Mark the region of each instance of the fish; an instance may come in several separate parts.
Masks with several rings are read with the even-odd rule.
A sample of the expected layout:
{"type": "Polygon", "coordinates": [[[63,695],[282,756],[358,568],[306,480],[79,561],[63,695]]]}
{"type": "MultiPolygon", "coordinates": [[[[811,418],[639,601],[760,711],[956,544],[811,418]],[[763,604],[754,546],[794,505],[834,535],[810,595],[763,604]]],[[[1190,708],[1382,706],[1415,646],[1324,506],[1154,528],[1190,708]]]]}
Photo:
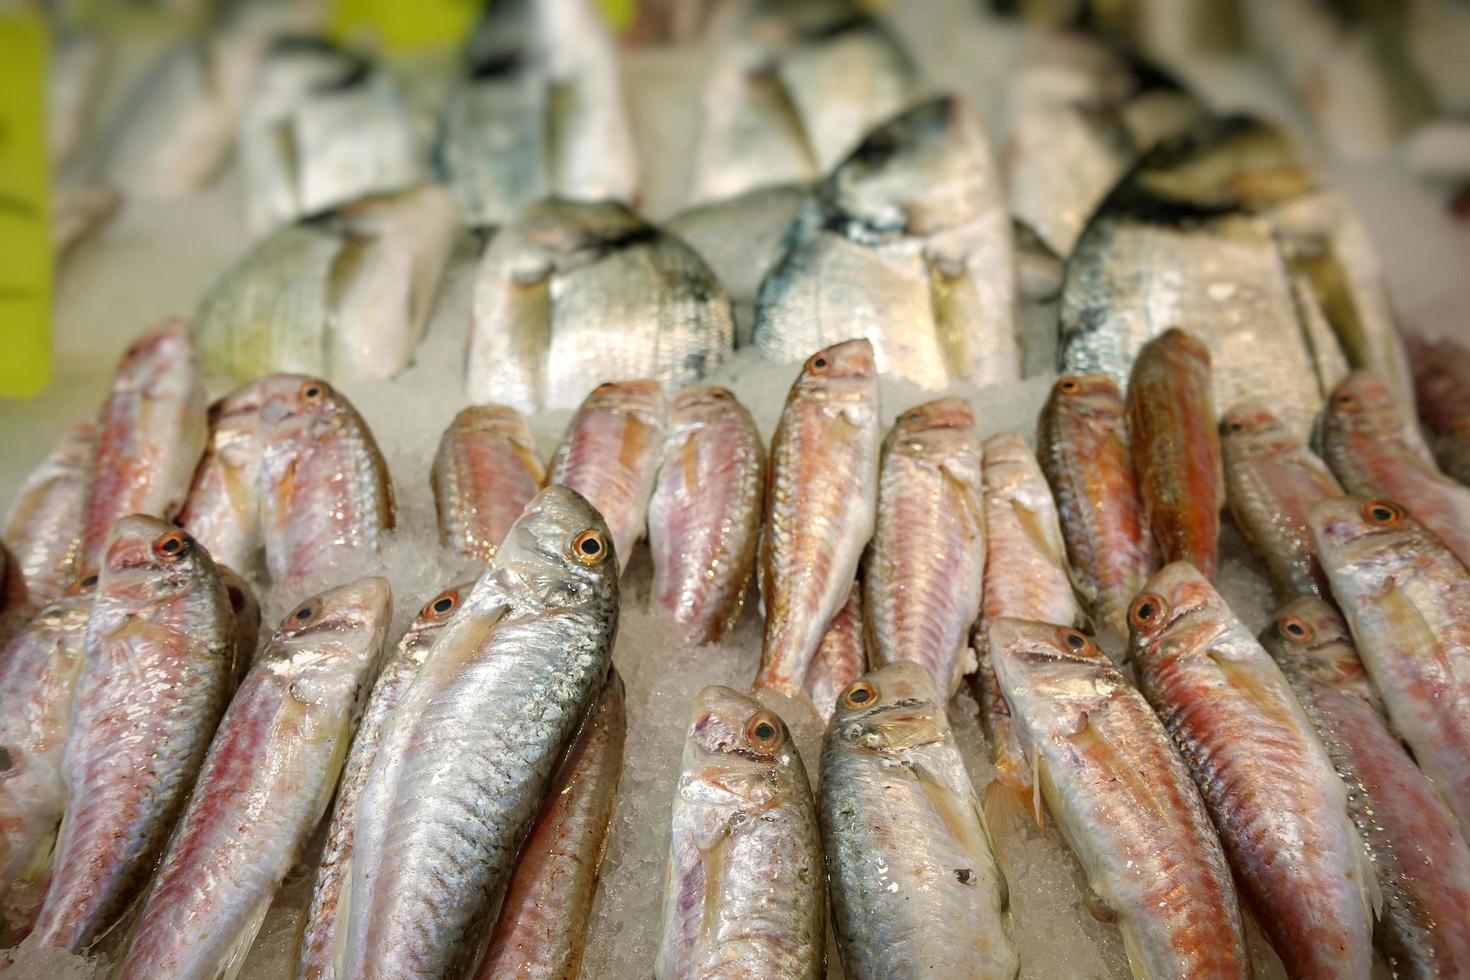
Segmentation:
{"type": "Polygon", "coordinates": [[[757,568],[764,623],[761,662],[753,685],[799,698],[809,667],[832,621],[847,600],[862,554],[875,527],[879,455],[879,392],[872,344],[859,338],[812,353],[790,389],[773,439],[768,463],[763,522],[757,568]]]}
{"type": "Polygon", "coordinates": [[[438,519],[440,544],[460,555],[489,563],[505,534],[544,482],[545,474],[529,427],[523,415],[506,405],[474,405],[460,411],[442,435],[429,477],[438,519]]]}
{"type": "Polygon", "coordinates": [[[1131,456],[1124,399],[1116,384],[1105,375],[1064,376],[1056,382],[1040,416],[1036,441],[1038,462],[1051,488],[1075,588],[1099,630],[1109,633],[1108,651],[1115,656],[1127,645],[1127,606],[1158,566],[1157,549],[1149,526],[1131,456]]]}
{"type": "Polygon", "coordinates": [[[873,344],[879,371],[928,390],[942,389],[957,381],[987,384],[1019,380],[1020,364],[1015,328],[1010,224],[993,160],[969,108],[956,97],[940,96],[916,104],[879,125],[813,190],[786,234],[781,253],[762,282],[756,302],[753,342],[768,359],[798,361],[813,349],[864,336],[873,344]]]}
{"type": "Polygon", "coordinates": [[[222,580],[210,556],[187,533],[157,518],[132,514],[116,522],[102,564],[85,633],[83,657],[63,759],[67,801],[58,836],[49,886],[30,938],[34,945],[83,952],[123,917],[145,885],[187,801],[211,738],[233,690],[235,660],[234,617],[222,580]]]}
{"type": "Polygon", "coordinates": [[[765,448],[750,413],[727,388],[690,386],[680,389],[670,402],[668,429],[658,475],[648,506],[648,535],[654,563],[653,604],[661,616],[677,625],[691,642],[705,644],[719,639],[738,621],[756,562],[765,474],[765,448]]]}
{"type": "Polygon", "coordinates": [[[813,979],[825,976],[827,877],[817,813],[806,771],[785,722],[753,698],[722,686],[710,685],[696,696],[672,805],[670,851],[663,891],[661,940],[652,973],[659,980],[728,974],[813,979]]]}
{"type": "Polygon", "coordinates": [[[236,688],[245,677],[253,663],[260,636],[262,614],[258,599],[249,583],[231,568],[221,563],[216,563],[216,569],[219,573],[232,614],[232,635],[234,640],[233,663],[233,674],[236,688]]]}
{"type": "Polygon", "coordinates": [[[1191,562],[1211,581],[1217,569],[1220,512],[1225,502],[1223,463],[1215,413],[1210,397],[1212,364],[1210,352],[1196,337],[1182,330],[1172,329],[1145,345],[1135,362],[1127,393],[1127,414],[1132,456],[1147,519],[1164,563],[1182,560],[1191,562]]]}
{"type": "Polygon", "coordinates": [[[1366,844],[1384,901],[1375,936],[1391,970],[1400,975],[1450,976],[1470,971],[1470,934],[1453,924],[1470,921],[1470,851],[1451,812],[1387,724],[1382,703],[1353,647],[1348,627],[1334,608],[1316,597],[1298,597],[1285,605],[1260,638],[1292,685],[1349,791],[1349,809],[1366,844]]]}
{"type": "Polygon", "coordinates": [[[986,643],[1028,759],[1034,760],[1040,792],[1087,877],[1086,903],[1097,917],[1117,923],[1134,977],[1251,977],[1252,973],[1239,906],[1228,863],[1205,806],[1187,768],[1149,704],[1089,638],[1067,627],[1001,618],[988,621],[986,643]]]}
{"type": "Polygon", "coordinates": [[[649,504],[659,469],[666,426],[666,400],[657,381],[643,380],[604,383],[589,394],[570,423],[552,461],[548,482],[575,490],[600,513],[611,531],[621,572],[626,569],[636,544],[645,535],[649,504]]]}
{"type": "Polygon", "coordinates": [[[938,694],[948,699],[975,665],[968,641],[970,630],[980,614],[986,564],[986,514],[982,488],[982,449],[973,409],[966,398],[950,397],[916,406],[899,415],[882,448],[875,532],[862,566],[863,605],[870,655],[876,667],[906,659],[924,666],[938,694]]]}
{"type": "Polygon", "coordinates": [[[77,586],[42,609],[14,636],[0,653],[0,793],[0,908],[19,910],[23,919],[33,914],[43,892],[56,830],[65,808],[67,787],[62,762],[73,713],[73,699],[84,658],[86,626],[92,600],[92,588],[77,586]]]}
{"type": "Polygon", "coordinates": [[[898,660],[864,675],[844,689],[823,741],[817,808],[828,865],[834,923],[845,974],[858,980],[928,974],[1011,979],[1019,973],[1019,957],[1007,933],[1007,887],[967,771],[945,713],[946,695],[920,663],[898,660]]]}
{"type": "Polygon", "coordinates": [[[266,380],[255,380],[238,387],[208,406],[209,438],[178,521],[218,562],[250,573],[255,569],[262,544],[260,471],[261,463],[260,413],[270,386],[266,380]]]}
{"type": "Polygon", "coordinates": [[[341,976],[346,932],[343,897],[348,881],[359,802],[387,726],[395,710],[404,699],[434,643],[475,584],[469,580],[446,589],[426,602],[381,666],[347,752],[329,823],[326,842],[315,870],[311,896],[301,923],[301,934],[297,945],[296,974],[302,980],[332,980],[341,976]]]}
{"type": "Polygon", "coordinates": [[[261,519],[267,566],[275,589],[290,591],[336,567],[346,568],[377,551],[385,534],[395,526],[395,501],[388,469],[370,429],[346,397],[321,379],[283,374],[269,377],[261,411],[261,519]]]}
{"type": "MultiPolygon", "coordinates": [[[[695,205],[680,212],[665,223],[665,229],[685,241],[702,257],[730,295],[732,302],[743,308],[754,304],[761,282],[777,257],[785,232],[797,217],[809,187],[803,183],[789,183],[756,188],[737,195],[695,205]]],[[[750,342],[748,336],[737,336],[737,346],[750,342]]]]}
{"type": "Polygon", "coordinates": [[[1018,433],[1000,433],[984,441],[984,502],[987,551],[985,558],[983,608],[984,618],[1019,618],[1068,626],[1079,624],[1084,618],[1073,588],[1056,504],[1035,453],[1018,433]]]}
{"type": "Polygon", "coordinates": [[[863,620],[861,581],[854,583],[847,600],[832,620],[817,649],[808,668],[802,689],[824,724],[830,721],[839,694],[851,683],[867,671],[869,664],[863,620]]]}
{"type": "Polygon", "coordinates": [[[1371,865],[1348,811],[1348,792],[1300,703],[1274,661],[1192,564],[1179,560],[1160,569],[1131,607],[1132,651],[1140,688],[1172,736],[1196,782],[1244,896],[1290,976],[1368,978],[1372,969],[1372,923],[1380,903],[1371,865]]]}
{"type": "Polygon", "coordinates": [[[388,722],[359,802],[348,875],[344,977],[461,976],[479,963],[513,873],[518,851],[529,833],[559,761],[605,681],[618,622],[617,549],[605,522],[582,496],[561,485],[542,489],[507,535],[494,560],[439,635],[411,687],[388,722]]]}
{"type": "Polygon", "coordinates": [[[1462,562],[1470,563],[1470,488],[1440,472],[1414,421],[1401,412],[1388,386],[1377,375],[1356,371],[1334,390],[1320,420],[1319,439],[1323,456],[1347,491],[1359,496],[1388,498],[1406,507],[1415,518],[1440,537],[1462,562]]]}
{"type": "Polygon", "coordinates": [[[363,578],[314,596],[286,616],[231,702],[200,773],[195,792],[162,861],[118,971],[119,979],[231,977],[237,974],[275,896],[329,803],[369,680],[381,654],[391,606],[390,588],[383,578],[363,578]]]}
{"type": "Polygon", "coordinates": [[[595,894],[621,774],[626,727],[623,682],[613,668],[606,683],[563,762],[523,848],[486,955],[475,976],[483,980],[506,976],[547,979],[579,976],[591,906],[595,894]]]}
{"type": "Polygon", "coordinates": [[[499,231],[486,247],[475,275],[472,314],[466,361],[466,388],[472,402],[499,401],[528,413],[546,409],[575,408],[598,378],[652,377],[668,390],[697,382],[732,354],[734,341],[733,313],[728,295],[700,256],[683,241],[644,221],[623,205],[608,201],[584,202],[555,198],[530,205],[499,231]]]}
{"type": "Polygon", "coordinates": [[[97,571],[114,522],[127,514],[146,514],[171,520],[183,505],[195,469],[205,449],[208,437],[205,394],[194,343],[187,323],[174,318],[136,340],[121,359],[108,396],[99,412],[93,470],[84,511],[80,556],[77,565],[79,579],[97,571]]]}
{"type": "Polygon", "coordinates": [[[1456,816],[1463,836],[1470,840],[1470,714],[1447,706],[1464,704],[1470,696],[1470,571],[1423,522],[1392,501],[1348,496],[1320,501],[1309,514],[1314,542],[1367,674],[1381,695],[1391,724],[1456,816]]]}
{"type": "Polygon", "coordinates": [[[45,604],[57,599],[75,581],[88,490],[92,475],[97,433],[95,422],[85,418],[71,427],[41,464],[27,476],[17,493],[1,535],[23,577],[28,594],[38,603],[45,604]]]}
{"type": "Polygon", "coordinates": [[[1430,436],[1431,447],[1441,470],[1463,484],[1470,485],[1470,349],[1449,338],[1442,338],[1437,341],[1410,343],[1408,350],[1414,376],[1418,415],[1430,436]]]}
{"type": "Polygon", "coordinates": [[[437,285],[457,236],[453,203],[442,187],[422,186],[353,201],[278,229],[257,244],[212,284],[199,304],[197,334],[206,370],[244,382],[269,372],[315,373],[335,382],[387,379],[408,366],[425,332],[437,285]]]}
{"type": "Polygon", "coordinates": [[[1330,597],[1330,590],[1312,542],[1308,514],[1318,500],[1342,495],[1344,491],[1325,463],[1287,429],[1262,403],[1252,401],[1231,407],[1218,428],[1226,483],[1226,495],[1232,519],[1269,573],[1278,595],[1330,597]]]}

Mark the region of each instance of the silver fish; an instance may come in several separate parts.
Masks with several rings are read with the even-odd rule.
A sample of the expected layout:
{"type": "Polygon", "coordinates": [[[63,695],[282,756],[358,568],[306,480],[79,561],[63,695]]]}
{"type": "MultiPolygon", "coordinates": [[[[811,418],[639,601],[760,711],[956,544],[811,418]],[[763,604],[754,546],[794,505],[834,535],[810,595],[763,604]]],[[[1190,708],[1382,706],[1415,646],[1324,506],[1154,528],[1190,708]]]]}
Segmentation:
{"type": "MultiPolygon", "coordinates": [[[[692,207],[674,216],[664,226],[667,231],[680,237],[698,252],[730,294],[732,301],[744,309],[754,303],[761,282],[779,254],[784,234],[798,214],[806,195],[806,186],[799,184],[782,184],[758,188],[736,196],[692,207]]],[[[738,343],[747,343],[749,337],[737,337],[738,343]]]]}
{"type": "Polygon", "coordinates": [[[118,973],[120,980],[166,977],[206,979],[236,976],[274,898],[329,803],[368,682],[381,654],[391,603],[387,580],[366,577],[313,597],[287,615],[230,704],[199,775],[198,784],[151,887],[118,973]]]}
{"type": "Polygon", "coordinates": [[[819,979],[825,975],[826,875],[817,815],[806,771],[784,721],[750,697],[719,685],[702,689],[693,706],[680,777],[674,791],[670,852],[664,886],[661,942],[653,970],[657,980],[683,980],[720,975],[819,979]]]}
{"type": "Polygon", "coordinates": [[[832,889],[833,916],[846,975],[856,980],[924,975],[1013,978],[1020,964],[1006,931],[1006,888],[975,793],[945,713],[946,698],[920,664],[899,660],[863,676],[844,689],[824,738],[818,808],[832,889]]]}
{"type": "Polygon", "coordinates": [[[442,544],[459,554],[489,563],[505,534],[544,482],[545,474],[526,420],[514,409],[501,405],[476,405],[461,411],[442,435],[430,475],[442,544]]]}
{"type": "Polygon", "coordinates": [[[260,412],[270,386],[262,379],[240,386],[212,404],[209,409],[210,441],[195,473],[189,495],[177,520],[217,561],[248,573],[254,570],[262,541],[260,474],[261,449],[260,412]]]}
{"type": "Polygon", "coordinates": [[[2,537],[24,577],[27,590],[34,602],[43,604],[58,598],[75,577],[80,551],[84,510],[93,468],[97,426],[90,418],[73,426],[43,462],[29,474],[17,494],[6,521],[2,537]]]}
{"type": "Polygon", "coordinates": [[[603,520],[578,493],[553,485],[536,496],[499,549],[494,561],[439,636],[408,692],[387,724],[359,803],[349,875],[344,977],[458,976],[478,964],[514,867],[517,851],[530,828],[559,758],[606,678],[617,624],[618,597],[616,548],[603,520]]]}
{"type": "Polygon", "coordinates": [[[920,103],[881,124],[814,189],[787,234],[781,254],[762,283],[757,300],[754,342],[772,360],[792,361],[840,340],[866,337],[874,344],[879,371],[932,390],[960,380],[981,384],[1018,380],[1020,368],[1015,328],[1010,224],[993,161],[969,109],[955,97],[939,97],[920,103]]]}

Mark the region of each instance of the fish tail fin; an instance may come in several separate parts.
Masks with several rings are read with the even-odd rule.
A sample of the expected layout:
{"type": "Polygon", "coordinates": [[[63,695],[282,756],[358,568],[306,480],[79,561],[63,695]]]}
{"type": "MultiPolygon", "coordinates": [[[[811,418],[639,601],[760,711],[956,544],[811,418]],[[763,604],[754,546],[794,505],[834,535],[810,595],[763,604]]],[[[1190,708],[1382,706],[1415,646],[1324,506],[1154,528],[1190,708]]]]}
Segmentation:
{"type": "MultiPolygon", "coordinates": [[[[991,781],[984,792],[982,808],[986,823],[997,841],[1021,834],[1027,821],[1028,811],[1033,809],[1032,788],[1023,780],[1002,774],[991,781]]],[[[1042,819],[1037,815],[1037,823],[1042,825],[1042,819]]]]}

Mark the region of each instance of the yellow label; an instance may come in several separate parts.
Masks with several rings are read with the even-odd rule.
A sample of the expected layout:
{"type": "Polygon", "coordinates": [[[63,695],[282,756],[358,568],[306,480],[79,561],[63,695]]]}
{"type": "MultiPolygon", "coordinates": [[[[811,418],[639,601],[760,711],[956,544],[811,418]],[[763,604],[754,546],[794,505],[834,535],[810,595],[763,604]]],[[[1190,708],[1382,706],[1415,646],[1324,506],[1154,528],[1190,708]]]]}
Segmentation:
{"type": "Polygon", "coordinates": [[[638,11],[638,0],[599,0],[599,5],[604,15],[615,30],[621,32],[625,30],[630,26],[638,11]]]}
{"type": "Polygon", "coordinates": [[[376,35],[389,51],[412,51],[427,48],[456,45],[463,41],[484,6],[483,0],[352,0],[334,0],[331,21],[332,32],[340,38],[350,38],[365,31],[376,35]]]}
{"type": "Polygon", "coordinates": [[[0,13],[0,119],[0,395],[25,396],[41,391],[49,379],[51,367],[50,327],[52,259],[47,193],[49,172],[44,119],[47,37],[38,16],[0,13]]]}

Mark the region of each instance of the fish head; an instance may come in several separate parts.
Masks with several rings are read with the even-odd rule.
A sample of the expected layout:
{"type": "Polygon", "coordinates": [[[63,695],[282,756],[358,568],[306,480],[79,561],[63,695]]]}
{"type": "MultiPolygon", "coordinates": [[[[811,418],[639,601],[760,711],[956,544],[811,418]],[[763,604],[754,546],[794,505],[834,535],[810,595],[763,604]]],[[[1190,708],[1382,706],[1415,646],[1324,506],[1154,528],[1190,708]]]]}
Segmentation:
{"type": "Polygon", "coordinates": [[[529,609],[566,608],[573,605],[618,602],[618,564],[613,537],[600,513],[578,492],[555,483],[541,490],[529,503],[505,537],[491,565],[475,589],[476,594],[488,588],[507,600],[529,609]]]}
{"type": "Polygon", "coordinates": [[[974,411],[968,399],[957,396],[951,396],[922,404],[909,409],[899,416],[896,427],[910,433],[930,430],[951,429],[972,429],[975,424],[974,411]]]}
{"type": "Polygon", "coordinates": [[[734,394],[724,387],[701,385],[687,385],[677,390],[670,403],[670,416],[682,423],[696,423],[722,417],[735,410],[743,410],[734,394]]]}
{"type": "Polygon", "coordinates": [[[450,426],[451,430],[466,430],[488,435],[499,436],[523,447],[533,448],[534,441],[525,417],[513,407],[499,404],[471,405],[460,411],[450,426]]]}
{"type": "Polygon", "coordinates": [[[188,595],[206,593],[211,582],[219,582],[216,568],[206,549],[184,530],[158,518],[144,515],[130,515],[117,520],[112,527],[96,585],[97,594],[124,607],[152,605],[188,595]]]}
{"type": "Polygon", "coordinates": [[[1324,499],[1313,506],[1309,514],[1312,537],[1322,557],[1323,565],[1333,570],[1334,590],[1340,581],[1384,582],[1398,570],[1408,570],[1424,552],[1443,549],[1443,544],[1400,505],[1390,500],[1348,496],[1324,499]]]}
{"type": "Polygon", "coordinates": [[[471,592],[475,581],[465,581],[452,586],[440,592],[424,604],[399,642],[399,650],[417,653],[425,653],[471,592]]]}
{"type": "Polygon", "coordinates": [[[1209,371],[1211,364],[1211,356],[1208,346],[1196,335],[1179,327],[1171,327],[1145,344],[1138,354],[1137,360],[1160,360],[1165,363],[1187,365],[1209,371]]]}
{"type": "Polygon", "coordinates": [[[272,637],[262,659],[273,670],[294,676],[293,691],[305,700],[317,700],[312,695],[314,681],[325,681],[327,677],[355,670],[378,655],[386,632],[391,606],[391,590],[388,581],[380,577],[366,577],[330,589],[308,599],[286,615],[272,637]]]}
{"type": "Polygon", "coordinates": [[[1400,432],[1405,424],[1393,395],[1384,379],[1373,371],[1359,370],[1351,373],[1331,392],[1323,411],[1322,425],[1325,430],[1369,436],[1393,437],[1400,432]]]}
{"type": "Polygon", "coordinates": [[[917,456],[929,455],[947,458],[968,448],[977,462],[980,457],[980,448],[975,426],[974,412],[969,401],[962,397],[948,397],[910,408],[898,416],[888,439],[889,449],[917,456]]]}
{"type": "Polygon", "coordinates": [[[1091,639],[1074,628],[1011,618],[998,617],[988,621],[986,628],[986,650],[997,672],[1013,682],[1012,686],[1050,699],[1073,700],[1077,699],[1090,700],[1097,695],[1100,684],[1111,686],[1117,684],[1117,674],[1110,661],[1091,639]]]}
{"type": "Polygon", "coordinates": [[[1303,596],[1292,600],[1280,609],[1261,635],[1262,645],[1278,662],[1298,668],[1313,679],[1335,687],[1366,684],[1366,673],[1353,645],[1349,629],[1336,609],[1317,597],[1303,596]]]}
{"type": "Polygon", "coordinates": [[[1222,446],[1225,451],[1251,457],[1276,454],[1293,450],[1299,447],[1299,442],[1271,412],[1258,402],[1248,401],[1233,405],[1220,422],[1219,430],[1222,446]]]}
{"type": "Polygon", "coordinates": [[[1233,617],[1225,603],[1207,579],[1188,561],[1177,561],[1166,566],[1154,575],[1129,607],[1128,617],[1132,648],[1139,657],[1165,657],[1202,649],[1233,617]]]}
{"type": "Polygon", "coordinates": [[[800,762],[789,729],[779,716],[749,696],[720,685],[710,685],[701,690],[694,701],[684,755],[684,776],[749,803],[758,803],[778,795],[800,762]]]}
{"type": "Polygon", "coordinates": [[[855,408],[869,407],[876,413],[878,396],[877,370],[873,347],[866,338],[847,341],[819,350],[807,359],[788,397],[788,404],[797,398],[838,403],[855,408]]]}
{"type": "Polygon", "coordinates": [[[926,668],[911,661],[898,660],[865,674],[847,686],[838,697],[831,722],[832,732],[848,744],[880,754],[894,753],[941,739],[948,726],[942,705],[926,668]]]}
{"type": "Polygon", "coordinates": [[[136,392],[155,397],[186,392],[192,385],[197,374],[197,355],[190,325],[184,319],[174,318],[135,340],[122,355],[112,389],[117,392],[136,392]]]}
{"type": "Polygon", "coordinates": [[[1116,382],[1109,376],[1100,374],[1063,375],[1055,384],[1043,412],[1054,417],[1064,415],[1091,420],[1096,419],[1110,422],[1123,416],[1124,408],[1123,396],[1116,382]]]}
{"type": "Polygon", "coordinates": [[[1134,180],[1141,187],[1166,201],[1192,206],[1203,211],[1238,211],[1259,213],[1313,191],[1317,180],[1297,156],[1290,137],[1284,130],[1254,118],[1239,116],[1207,116],[1181,136],[1158,147],[1144,159],[1134,180]]]}
{"type": "Polygon", "coordinates": [[[287,444],[316,438],[341,424],[342,397],[324,380],[303,375],[277,374],[261,380],[264,389],[260,418],[261,429],[267,445],[287,444]]]}
{"type": "Polygon", "coordinates": [[[252,432],[258,428],[259,415],[269,390],[263,379],[256,379],[242,385],[213,402],[208,409],[208,418],[211,432],[224,428],[252,432]]]}
{"type": "Polygon", "coordinates": [[[662,386],[658,381],[650,379],[602,382],[590,392],[579,408],[578,413],[607,412],[638,417],[653,429],[661,428],[666,412],[666,399],[662,386]]]}

